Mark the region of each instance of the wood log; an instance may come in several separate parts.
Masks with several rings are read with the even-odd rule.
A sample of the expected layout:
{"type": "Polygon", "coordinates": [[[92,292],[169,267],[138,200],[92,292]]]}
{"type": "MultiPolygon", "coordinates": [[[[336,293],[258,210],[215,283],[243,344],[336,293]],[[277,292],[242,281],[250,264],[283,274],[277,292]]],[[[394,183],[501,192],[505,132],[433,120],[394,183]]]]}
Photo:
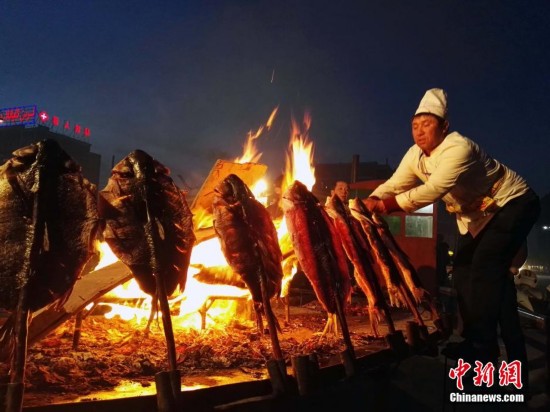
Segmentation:
{"type": "Polygon", "coordinates": [[[72,316],[75,315],[89,304],[117,286],[126,282],[133,277],[128,267],[120,261],[118,261],[110,265],[95,271],[89,273],[78,280],[75,284],[73,290],[67,300],[61,308],[57,308],[53,305],[34,312],[32,321],[29,326],[28,335],[28,344],[30,345],[44,337],[72,316]]]}

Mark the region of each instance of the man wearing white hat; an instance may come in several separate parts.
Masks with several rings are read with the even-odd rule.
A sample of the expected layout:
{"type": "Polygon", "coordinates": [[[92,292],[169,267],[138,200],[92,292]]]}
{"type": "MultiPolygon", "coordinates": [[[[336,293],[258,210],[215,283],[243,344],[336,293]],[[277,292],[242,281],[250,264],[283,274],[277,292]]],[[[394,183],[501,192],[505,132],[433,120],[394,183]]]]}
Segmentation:
{"type": "Polygon", "coordinates": [[[454,355],[471,362],[478,360],[482,362],[495,361],[498,357],[497,324],[506,347],[508,361],[521,360],[523,383],[527,387],[527,359],[525,345],[517,311],[516,291],[509,270],[512,260],[525,242],[528,234],[540,214],[540,199],[518,174],[488,155],[474,142],[456,132],[448,133],[449,125],[447,118],[447,95],[443,89],[430,89],[425,94],[412,119],[412,133],[415,144],[407,151],[394,174],[363,201],[372,212],[387,213],[398,211],[412,212],[440,200],[444,201],[448,211],[455,214],[460,234],[454,261],[453,276],[463,323],[463,342],[454,347],[454,355]]]}

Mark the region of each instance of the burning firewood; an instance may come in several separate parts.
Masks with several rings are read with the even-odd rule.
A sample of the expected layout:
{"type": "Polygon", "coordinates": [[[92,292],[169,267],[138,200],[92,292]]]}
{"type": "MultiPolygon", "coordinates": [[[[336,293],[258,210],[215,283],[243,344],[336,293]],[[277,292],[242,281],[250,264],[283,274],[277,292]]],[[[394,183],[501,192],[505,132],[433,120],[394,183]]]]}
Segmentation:
{"type": "MultiPolygon", "coordinates": [[[[175,346],[168,299],[178,286],[184,290],[191,252],[195,239],[192,222],[192,216],[183,194],[176,186],[169,176],[169,170],[142,150],[135,150],[114,167],[106,187],[100,192],[99,207],[100,216],[106,220],[105,239],[113,251],[131,270],[141,289],[153,297],[153,308],[159,302],[168,351],[168,359],[170,371],[177,371],[175,346]]],[[[181,383],[173,382],[174,397],[179,396],[181,383]]]]}
{"type": "Polygon", "coordinates": [[[12,412],[21,410],[23,397],[28,327],[32,312],[53,303],[62,304],[88,261],[97,252],[95,239],[101,230],[96,203],[96,188],[82,176],[80,167],[52,140],[45,140],[15,151],[12,158],[0,168],[0,240],[3,264],[0,269],[0,306],[14,312],[0,331],[2,352],[7,353],[11,359],[10,381],[6,398],[6,411],[12,412]]]}
{"type": "Polygon", "coordinates": [[[344,312],[344,306],[351,296],[351,281],[348,271],[346,257],[339,238],[331,219],[318,200],[301,182],[295,181],[283,195],[283,209],[294,249],[304,273],[309,280],[319,301],[329,316],[323,334],[336,325],[335,318],[337,317],[342,328],[343,338],[350,353],[354,358],[354,352],[344,312]]]}
{"type": "Polygon", "coordinates": [[[370,246],[362,230],[360,223],[352,216],[350,211],[337,195],[333,195],[327,202],[326,209],[328,213],[332,218],[335,224],[335,228],[339,235],[344,249],[354,268],[354,275],[357,283],[367,298],[369,315],[373,331],[375,336],[379,336],[378,329],[378,322],[384,317],[389,327],[390,334],[395,332],[395,327],[389,311],[389,309],[381,288],[374,271],[372,258],[369,252],[370,246]]]}
{"type": "Polygon", "coordinates": [[[283,276],[281,264],[282,258],[275,227],[265,207],[257,201],[248,187],[238,176],[231,174],[216,187],[213,205],[214,217],[214,227],[220,239],[223,252],[232,270],[240,275],[250,290],[254,304],[258,328],[263,331],[262,313],[266,316],[275,359],[279,361],[283,358],[276,331],[280,328],[271,307],[270,299],[279,295],[283,276]]]}

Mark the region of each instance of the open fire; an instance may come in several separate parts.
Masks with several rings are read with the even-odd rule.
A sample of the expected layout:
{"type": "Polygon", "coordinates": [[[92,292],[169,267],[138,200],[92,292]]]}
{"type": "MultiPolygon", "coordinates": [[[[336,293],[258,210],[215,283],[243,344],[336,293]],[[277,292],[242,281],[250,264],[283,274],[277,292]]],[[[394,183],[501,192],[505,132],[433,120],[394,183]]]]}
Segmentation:
{"type": "MultiPolygon", "coordinates": [[[[130,380],[146,387],[151,385],[151,377],[164,368],[166,362],[161,323],[161,313],[153,308],[151,296],[143,292],[134,279],[120,284],[129,274],[113,277],[115,284],[105,293],[90,296],[85,311],[66,312],[77,315],[29,349],[28,366],[26,371],[27,387],[43,394],[42,390],[70,392],[72,398],[97,390],[101,387],[112,388],[130,380]],[[153,312],[157,317],[148,330],[145,326],[153,312]]],[[[182,292],[179,287],[168,297],[169,309],[173,324],[178,368],[184,376],[184,386],[194,386],[186,379],[203,371],[237,369],[255,379],[266,376],[265,365],[272,355],[267,339],[254,327],[251,294],[241,278],[231,270],[223,253],[220,241],[213,229],[212,209],[204,206],[209,202],[198,202],[193,210],[193,227],[198,239],[191,252],[186,284],[182,292]]],[[[358,352],[375,351],[386,346],[384,342],[374,338],[369,324],[364,319],[367,314],[364,298],[345,307],[346,313],[360,315],[353,329],[361,332],[351,334],[345,344],[337,335],[327,335],[320,341],[318,334],[327,317],[313,296],[309,306],[288,318],[289,285],[299,268],[284,216],[273,220],[283,258],[283,275],[280,298],[273,303],[274,311],[281,322],[280,346],[285,357],[316,354],[321,365],[332,361],[352,345],[358,352]]],[[[313,144],[309,137],[311,118],[307,114],[302,122],[293,121],[281,189],[282,193],[297,180],[310,191],[315,183],[313,160],[313,144]]],[[[248,164],[257,166],[262,154],[257,150],[256,143],[264,130],[269,130],[278,111],[276,107],[263,127],[248,135],[242,156],[234,160],[234,164],[242,165],[245,174],[248,164]]],[[[120,270],[123,266],[105,242],[101,246],[100,260],[94,270],[83,276],[82,281],[115,266],[120,270]]],[[[262,178],[266,170],[256,168],[248,184],[256,199],[267,205],[267,182],[262,178]]],[[[0,364],[0,375],[7,375],[4,370],[8,365],[0,364]]]]}
{"type": "MultiPolygon", "coordinates": [[[[239,283],[238,275],[232,272],[222,252],[219,237],[213,236],[196,244],[192,251],[186,285],[182,294],[178,288],[169,301],[173,315],[173,321],[175,326],[203,329],[216,323],[224,323],[233,319],[239,302],[250,300],[250,293],[242,281],[240,287],[235,286],[230,283],[239,283]],[[208,272],[223,275],[215,284],[199,281],[196,276],[202,272],[208,272]]],[[[151,297],[140,289],[134,278],[125,283],[114,288],[97,301],[89,304],[86,309],[91,310],[97,306],[108,320],[117,316],[126,321],[134,320],[139,323],[151,315],[151,297]]],[[[302,124],[293,119],[282,189],[296,180],[302,181],[310,190],[315,182],[313,163],[313,142],[309,140],[310,117],[307,113],[302,124]]],[[[277,230],[281,250],[286,258],[283,262],[284,275],[282,287],[282,299],[287,295],[290,282],[297,270],[297,261],[292,252],[292,248],[284,218],[279,218],[274,221],[277,230]]],[[[240,164],[260,162],[262,154],[255,144],[264,131],[270,129],[277,114],[278,106],[272,112],[266,124],[261,126],[254,132],[250,131],[243,147],[243,154],[233,161],[240,164]]],[[[212,229],[212,216],[209,211],[201,208],[194,215],[194,230],[212,229]]],[[[250,187],[256,199],[266,206],[268,201],[267,192],[268,184],[264,178],[259,178],[250,187]]],[[[104,241],[101,247],[101,259],[94,270],[98,270],[119,260],[104,241]]]]}

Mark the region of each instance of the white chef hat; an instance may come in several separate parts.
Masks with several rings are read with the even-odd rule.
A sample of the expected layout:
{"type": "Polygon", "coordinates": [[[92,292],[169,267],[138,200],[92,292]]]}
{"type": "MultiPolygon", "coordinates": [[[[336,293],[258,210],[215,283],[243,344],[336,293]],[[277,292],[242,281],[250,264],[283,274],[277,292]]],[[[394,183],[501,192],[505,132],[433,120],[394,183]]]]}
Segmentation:
{"type": "Polygon", "coordinates": [[[420,103],[415,113],[415,116],[419,114],[432,114],[437,116],[445,120],[447,116],[447,97],[446,93],[443,89],[435,88],[427,90],[425,94],[420,103]]]}

